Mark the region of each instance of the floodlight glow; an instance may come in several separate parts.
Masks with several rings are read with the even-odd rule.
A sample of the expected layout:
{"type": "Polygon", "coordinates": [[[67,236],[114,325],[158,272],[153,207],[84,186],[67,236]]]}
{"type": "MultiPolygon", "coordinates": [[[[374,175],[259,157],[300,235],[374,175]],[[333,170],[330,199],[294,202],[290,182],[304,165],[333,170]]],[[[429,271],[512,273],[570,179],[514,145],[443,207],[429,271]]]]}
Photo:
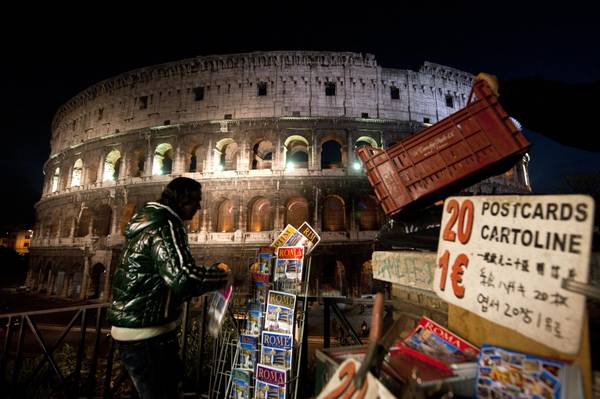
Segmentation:
{"type": "Polygon", "coordinates": [[[362,168],[362,167],[361,163],[357,162],[354,162],[353,164],[353,168],[356,170],[361,170],[362,168]]]}
{"type": "Polygon", "coordinates": [[[288,162],[286,166],[286,169],[289,170],[293,170],[295,168],[295,164],[292,162],[288,162]]]}
{"type": "Polygon", "coordinates": [[[218,171],[223,171],[224,168],[222,164],[219,163],[215,165],[215,170],[218,171]]]}

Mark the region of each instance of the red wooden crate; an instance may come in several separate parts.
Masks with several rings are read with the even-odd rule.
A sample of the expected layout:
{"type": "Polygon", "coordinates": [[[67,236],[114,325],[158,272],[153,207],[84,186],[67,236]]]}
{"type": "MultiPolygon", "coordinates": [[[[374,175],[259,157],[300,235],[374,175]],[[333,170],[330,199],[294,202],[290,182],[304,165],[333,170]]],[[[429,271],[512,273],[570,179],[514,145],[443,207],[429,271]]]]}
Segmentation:
{"type": "Polygon", "coordinates": [[[481,80],[474,84],[466,107],[425,129],[397,143],[385,151],[366,145],[357,148],[356,152],[366,169],[367,176],[386,214],[390,216],[416,204],[425,205],[436,200],[451,190],[458,191],[492,175],[501,172],[500,168],[508,169],[529,149],[530,144],[500,105],[488,85],[481,80]]]}

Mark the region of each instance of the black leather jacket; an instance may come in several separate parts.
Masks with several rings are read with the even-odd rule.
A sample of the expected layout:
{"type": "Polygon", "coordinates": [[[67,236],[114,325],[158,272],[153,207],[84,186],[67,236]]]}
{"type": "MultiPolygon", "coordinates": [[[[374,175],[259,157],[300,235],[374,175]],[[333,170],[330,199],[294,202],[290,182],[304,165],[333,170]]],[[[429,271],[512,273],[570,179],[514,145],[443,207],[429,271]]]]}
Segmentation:
{"type": "Polygon", "coordinates": [[[165,205],[155,202],[150,202],[132,218],[125,230],[126,244],[120,262],[113,279],[112,291],[113,299],[106,316],[112,325],[117,327],[138,328],[163,325],[172,322],[180,316],[182,303],[193,296],[197,296],[209,291],[225,288],[228,274],[217,267],[208,268],[196,265],[189,248],[187,234],[184,224],[177,214],[165,205]]]}

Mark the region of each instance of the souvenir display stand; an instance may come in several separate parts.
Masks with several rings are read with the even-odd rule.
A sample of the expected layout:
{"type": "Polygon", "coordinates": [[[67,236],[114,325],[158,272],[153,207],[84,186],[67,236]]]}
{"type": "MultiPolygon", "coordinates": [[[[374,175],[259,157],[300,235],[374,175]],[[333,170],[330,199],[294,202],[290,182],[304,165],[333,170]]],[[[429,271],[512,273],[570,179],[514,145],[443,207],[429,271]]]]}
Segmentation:
{"type": "Polygon", "coordinates": [[[320,239],[312,227],[305,223],[297,229],[289,225],[270,246],[260,248],[251,271],[252,280],[251,291],[244,302],[229,311],[231,323],[224,325],[218,337],[214,340],[209,398],[272,398],[283,399],[304,396],[300,382],[302,366],[306,361],[306,344],[305,339],[309,286],[308,279],[311,267],[311,258],[309,254],[320,239]]]}

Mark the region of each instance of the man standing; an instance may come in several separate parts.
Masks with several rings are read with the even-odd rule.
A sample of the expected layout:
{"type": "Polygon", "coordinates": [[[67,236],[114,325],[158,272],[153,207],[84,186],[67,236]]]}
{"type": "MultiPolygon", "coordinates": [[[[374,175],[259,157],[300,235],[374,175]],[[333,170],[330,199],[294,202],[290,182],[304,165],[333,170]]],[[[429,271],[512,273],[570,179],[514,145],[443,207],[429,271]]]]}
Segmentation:
{"type": "Polygon", "coordinates": [[[186,230],[183,221],[190,220],[200,208],[201,196],[201,185],[194,180],[181,177],[173,180],[166,186],[158,202],[149,202],[130,220],[125,230],[126,244],[118,267],[115,273],[112,289],[113,299],[107,314],[108,320],[112,325],[111,334],[120,352],[121,358],[141,398],[176,398],[180,396],[183,369],[179,354],[177,331],[180,322],[183,302],[192,297],[223,288],[228,284],[229,268],[223,263],[209,267],[196,265],[189,248],[186,230]]]}

